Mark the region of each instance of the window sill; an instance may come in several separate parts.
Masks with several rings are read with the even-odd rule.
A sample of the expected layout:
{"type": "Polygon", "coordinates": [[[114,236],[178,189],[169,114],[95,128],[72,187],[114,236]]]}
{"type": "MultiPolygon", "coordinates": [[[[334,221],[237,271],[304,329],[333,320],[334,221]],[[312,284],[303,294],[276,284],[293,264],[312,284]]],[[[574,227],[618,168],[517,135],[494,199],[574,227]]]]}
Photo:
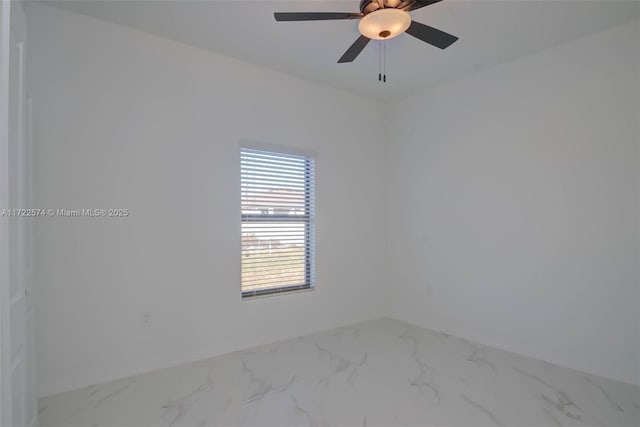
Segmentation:
{"type": "Polygon", "coordinates": [[[268,293],[264,294],[241,296],[242,301],[246,301],[273,297],[278,296],[289,295],[303,293],[311,292],[315,290],[315,286],[310,286],[312,287],[285,291],[268,293]]]}

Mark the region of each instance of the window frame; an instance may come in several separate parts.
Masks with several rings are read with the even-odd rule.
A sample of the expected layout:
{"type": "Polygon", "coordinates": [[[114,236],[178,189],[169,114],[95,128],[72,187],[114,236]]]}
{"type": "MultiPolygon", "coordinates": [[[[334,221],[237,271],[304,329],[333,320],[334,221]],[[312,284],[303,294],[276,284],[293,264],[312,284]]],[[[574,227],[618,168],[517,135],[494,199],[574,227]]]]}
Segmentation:
{"type": "Polygon", "coordinates": [[[248,300],[259,297],[264,297],[310,291],[315,290],[315,164],[316,158],[315,153],[292,148],[272,145],[241,142],[239,152],[240,178],[240,234],[241,248],[240,253],[241,263],[240,267],[241,271],[240,287],[242,300],[248,300]],[[275,285],[266,289],[243,290],[243,267],[242,230],[245,223],[275,222],[281,223],[302,224],[304,228],[304,283],[292,285],[275,285]],[[242,196],[245,187],[241,180],[244,172],[243,157],[244,152],[258,152],[267,155],[294,158],[302,158],[304,162],[304,214],[298,215],[261,213],[243,214],[242,209],[243,205],[242,196]]]}

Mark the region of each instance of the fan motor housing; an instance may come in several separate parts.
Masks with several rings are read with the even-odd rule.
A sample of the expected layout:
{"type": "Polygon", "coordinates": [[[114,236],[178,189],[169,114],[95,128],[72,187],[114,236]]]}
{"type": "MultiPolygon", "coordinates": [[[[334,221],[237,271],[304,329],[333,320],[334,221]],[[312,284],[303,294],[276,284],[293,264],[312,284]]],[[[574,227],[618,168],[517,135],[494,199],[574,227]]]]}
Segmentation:
{"type": "Polygon", "coordinates": [[[366,15],[377,10],[381,10],[380,3],[384,4],[384,8],[391,8],[400,9],[408,11],[418,9],[433,3],[433,0],[382,0],[381,2],[378,0],[360,0],[360,12],[364,15],[366,15]]]}
{"type": "MultiPolygon", "coordinates": [[[[380,5],[378,0],[360,0],[360,11],[365,15],[380,9],[380,5]]],[[[403,5],[408,2],[399,0],[383,0],[384,8],[396,8],[403,5]]]]}

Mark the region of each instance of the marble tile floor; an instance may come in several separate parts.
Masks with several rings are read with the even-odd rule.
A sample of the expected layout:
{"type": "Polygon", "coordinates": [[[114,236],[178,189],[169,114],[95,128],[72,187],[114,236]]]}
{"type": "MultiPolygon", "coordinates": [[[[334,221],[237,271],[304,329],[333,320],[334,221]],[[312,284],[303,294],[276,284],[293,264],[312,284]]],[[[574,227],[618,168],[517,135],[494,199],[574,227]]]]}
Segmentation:
{"type": "Polygon", "coordinates": [[[44,398],[40,402],[40,423],[42,427],[155,426],[471,426],[599,426],[640,427],[640,388],[634,386],[560,367],[390,319],[377,319],[358,324],[289,340],[44,398]]]}

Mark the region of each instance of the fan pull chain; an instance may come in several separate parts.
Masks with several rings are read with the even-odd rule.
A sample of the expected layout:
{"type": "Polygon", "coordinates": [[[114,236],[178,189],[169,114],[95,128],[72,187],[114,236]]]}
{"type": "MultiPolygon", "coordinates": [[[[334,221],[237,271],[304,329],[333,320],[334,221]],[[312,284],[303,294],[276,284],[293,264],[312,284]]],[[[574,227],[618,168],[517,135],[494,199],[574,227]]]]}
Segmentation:
{"type": "Polygon", "coordinates": [[[386,39],[381,39],[378,44],[379,48],[379,64],[378,62],[379,67],[378,80],[381,82],[386,83],[387,79],[386,78],[386,39]]]}
{"type": "Polygon", "coordinates": [[[383,40],[383,82],[386,83],[386,40],[387,39],[383,40]]]}
{"type": "Polygon", "coordinates": [[[382,81],[382,44],[380,43],[378,43],[379,49],[379,67],[378,80],[381,81],[382,81]]]}

